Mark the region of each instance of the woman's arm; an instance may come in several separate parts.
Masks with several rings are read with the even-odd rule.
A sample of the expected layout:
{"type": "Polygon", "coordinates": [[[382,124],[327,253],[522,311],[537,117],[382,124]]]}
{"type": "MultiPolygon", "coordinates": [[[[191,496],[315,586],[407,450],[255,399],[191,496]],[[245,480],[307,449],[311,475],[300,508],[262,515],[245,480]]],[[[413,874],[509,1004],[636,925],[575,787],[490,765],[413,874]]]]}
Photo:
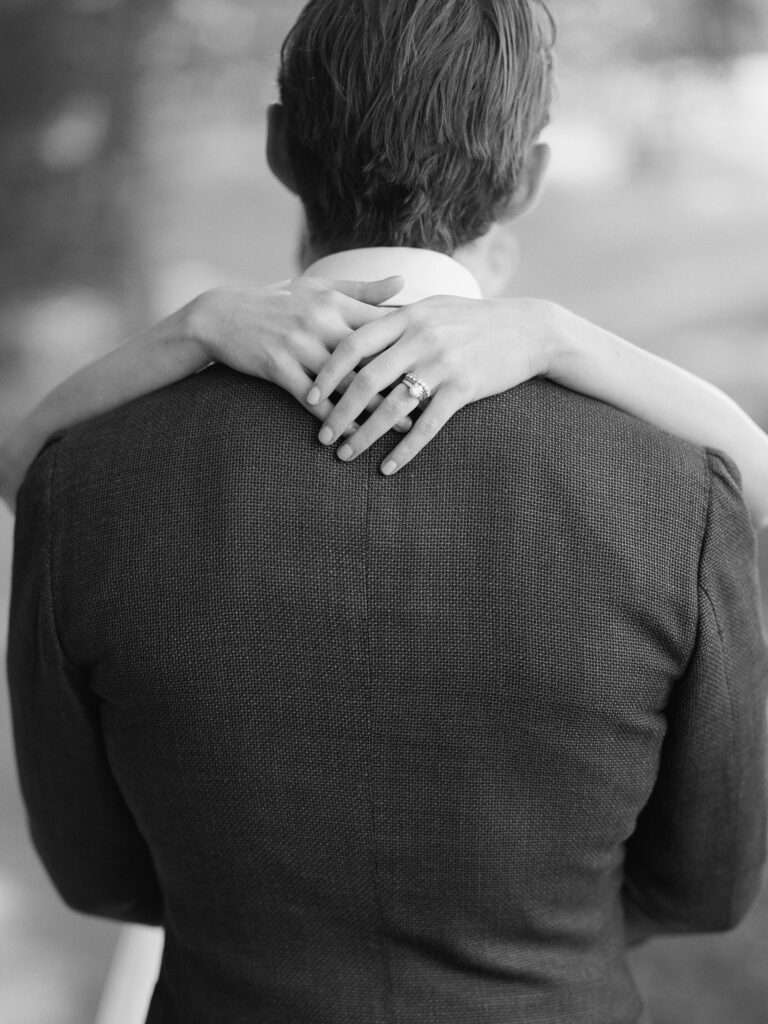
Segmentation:
{"type": "Polygon", "coordinates": [[[81,369],[45,396],[0,445],[0,496],[13,510],[17,491],[29,467],[46,442],[56,433],[193,373],[207,365],[210,357],[194,326],[194,303],[155,326],[134,340],[81,369]]]}
{"type": "MultiPolygon", "coordinates": [[[[201,296],[131,342],[78,371],[49,393],[0,445],[0,497],[13,509],[17,490],[36,455],[52,435],[196,372],[213,362],[221,361],[239,370],[277,383],[304,404],[312,380],[334,347],[353,330],[387,314],[376,307],[403,287],[400,277],[364,284],[300,279],[258,289],[234,291],[218,289],[201,296]]],[[[320,419],[331,411],[330,403],[309,410],[320,419]]]]}
{"type": "Polygon", "coordinates": [[[387,475],[405,467],[463,405],[511,388],[542,374],[569,388],[607,402],[694,443],[724,450],[740,468],[746,502],[757,528],[768,526],[768,436],[728,397],[712,385],[553,304],[538,300],[469,300],[437,297],[391,313],[374,307],[400,290],[400,278],[371,284],[328,283],[303,279],[252,291],[216,291],[205,294],[134,341],[76,373],[48,395],[0,446],[0,496],[13,508],[16,491],[33,459],[52,434],[196,372],[215,360],[281,385],[326,425],[320,436],[324,444],[352,434],[339,453],[344,460],[353,459],[394,426],[404,424],[417,405],[405,388],[396,388],[383,403],[378,396],[411,372],[431,386],[435,396],[413,430],[392,452],[383,468],[387,475]],[[376,411],[355,431],[355,421],[364,409],[376,411]],[[344,396],[334,409],[329,396],[346,388],[344,396]]]}
{"type": "MultiPolygon", "coordinates": [[[[434,395],[414,428],[386,460],[381,470],[388,475],[406,466],[464,404],[507,390],[535,376],[546,376],[572,390],[600,399],[696,444],[721,449],[735,461],[742,475],[744,497],[757,528],[768,526],[768,435],[734,402],[714,386],[551,303],[533,299],[475,300],[436,297],[408,307],[360,330],[339,345],[318,376],[307,400],[323,402],[354,369],[367,362],[325,422],[320,441],[329,444],[346,432],[372,394],[387,390],[409,372],[430,386],[434,395]]],[[[419,405],[405,387],[395,388],[365,424],[349,437],[338,453],[342,460],[352,460],[419,405]]]]}

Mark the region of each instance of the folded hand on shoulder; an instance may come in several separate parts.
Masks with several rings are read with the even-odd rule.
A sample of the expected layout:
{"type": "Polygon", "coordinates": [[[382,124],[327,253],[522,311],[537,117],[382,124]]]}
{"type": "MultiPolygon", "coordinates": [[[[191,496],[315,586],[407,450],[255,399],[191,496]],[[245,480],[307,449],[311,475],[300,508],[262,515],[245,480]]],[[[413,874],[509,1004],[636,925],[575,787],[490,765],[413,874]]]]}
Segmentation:
{"type": "Polygon", "coordinates": [[[435,297],[404,307],[357,329],[336,346],[319,371],[307,398],[310,408],[327,410],[330,397],[340,389],[344,395],[324,418],[320,441],[326,445],[348,436],[338,455],[345,461],[351,461],[422,405],[424,411],[406,437],[384,462],[381,470],[388,476],[407,465],[463,406],[510,389],[547,371],[554,332],[551,321],[552,304],[536,299],[479,300],[450,297],[435,297]],[[402,379],[408,374],[429,389],[430,397],[425,401],[402,379]],[[389,395],[379,403],[363,425],[356,428],[355,419],[388,389],[389,395]]]}

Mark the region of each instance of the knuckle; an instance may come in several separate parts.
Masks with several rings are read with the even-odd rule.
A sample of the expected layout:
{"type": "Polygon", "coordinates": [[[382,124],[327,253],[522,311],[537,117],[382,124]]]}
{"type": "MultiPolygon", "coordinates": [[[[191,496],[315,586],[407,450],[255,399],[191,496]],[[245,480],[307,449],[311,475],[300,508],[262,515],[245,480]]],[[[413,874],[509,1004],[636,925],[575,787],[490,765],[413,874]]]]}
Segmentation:
{"type": "Polygon", "coordinates": [[[274,349],[270,349],[263,355],[263,365],[265,376],[271,381],[276,381],[281,375],[283,367],[283,356],[274,349]]]}
{"type": "Polygon", "coordinates": [[[359,348],[359,344],[354,335],[349,335],[340,342],[336,349],[339,357],[345,360],[356,359],[359,348]]]}
{"type": "Polygon", "coordinates": [[[425,299],[408,308],[406,315],[410,326],[417,329],[422,328],[429,322],[429,313],[425,299]]]}
{"type": "Polygon", "coordinates": [[[321,333],[327,323],[328,317],[328,312],[321,307],[316,305],[311,309],[309,316],[309,320],[313,334],[321,333]]]}
{"type": "Polygon", "coordinates": [[[469,381],[464,375],[458,374],[451,385],[451,392],[455,399],[466,403],[470,398],[472,394],[472,387],[469,381]]]}
{"type": "Polygon", "coordinates": [[[325,301],[322,294],[312,298],[310,302],[306,304],[299,314],[299,323],[306,331],[316,333],[327,321],[333,307],[325,301]]]}
{"type": "Polygon", "coordinates": [[[357,387],[357,382],[353,382],[343,393],[336,407],[337,412],[341,415],[348,416],[348,411],[364,409],[366,404],[364,393],[357,387]]]}
{"type": "Polygon", "coordinates": [[[313,320],[313,336],[316,338],[323,338],[335,335],[341,329],[341,325],[331,312],[325,312],[319,311],[315,313],[313,320]]]}
{"type": "Polygon", "coordinates": [[[365,391],[375,389],[375,385],[374,374],[370,367],[364,367],[357,375],[353,385],[358,391],[365,391]]]}
{"type": "Polygon", "coordinates": [[[336,308],[336,302],[332,293],[326,290],[318,293],[313,300],[313,305],[315,312],[325,316],[336,308]]]}
{"type": "Polygon", "coordinates": [[[307,337],[307,332],[298,324],[294,324],[288,331],[286,335],[286,340],[288,348],[295,351],[301,349],[305,344],[307,337]]]}
{"type": "Polygon", "coordinates": [[[305,306],[296,313],[296,320],[295,329],[305,333],[312,333],[314,326],[314,312],[312,306],[305,306]]]}

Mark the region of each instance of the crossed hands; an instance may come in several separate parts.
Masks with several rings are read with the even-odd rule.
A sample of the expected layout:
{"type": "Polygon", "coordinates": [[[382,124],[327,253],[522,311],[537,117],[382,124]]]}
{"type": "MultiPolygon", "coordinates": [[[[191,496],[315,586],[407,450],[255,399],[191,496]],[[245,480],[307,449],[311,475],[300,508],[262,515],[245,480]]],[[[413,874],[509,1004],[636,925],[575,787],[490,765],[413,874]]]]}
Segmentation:
{"type": "Polygon", "coordinates": [[[464,405],[507,390],[547,371],[554,334],[551,303],[530,299],[475,300],[436,296],[403,308],[386,308],[383,304],[403,288],[401,277],[371,283],[333,282],[303,278],[251,292],[218,289],[206,295],[210,359],[278,384],[324,424],[318,436],[324,446],[343,440],[338,455],[344,461],[352,461],[393,428],[406,434],[380,468],[389,476],[407,465],[464,405]],[[427,384],[432,395],[415,424],[412,418],[420,403],[401,380],[408,373],[427,384]],[[369,414],[361,426],[357,422],[363,413],[369,414]]]}

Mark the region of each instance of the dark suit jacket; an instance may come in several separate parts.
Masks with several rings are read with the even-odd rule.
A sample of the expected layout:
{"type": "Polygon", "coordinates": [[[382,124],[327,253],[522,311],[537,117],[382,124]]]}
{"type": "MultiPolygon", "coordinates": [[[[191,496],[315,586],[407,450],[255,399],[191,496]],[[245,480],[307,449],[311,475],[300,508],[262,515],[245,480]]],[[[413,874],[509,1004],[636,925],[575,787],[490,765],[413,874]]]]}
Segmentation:
{"type": "Polygon", "coordinates": [[[349,467],[316,444],[317,424],[286,395],[268,385],[217,367],[73,431],[46,449],[29,474],[19,499],[10,641],[10,682],[19,771],[35,845],[64,900],[86,913],[166,925],[166,950],[149,1018],[152,1024],[629,1024],[641,1006],[625,960],[625,908],[637,906],[664,930],[715,930],[735,926],[755,896],[764,855],[764,748],[766,657],[761,632],[752,532],[731,464],[718,455],[690,447],[599,403],[539,381],[463,410],[411,467],[390,481],[375,471],[393,438],[349,467]]]}

